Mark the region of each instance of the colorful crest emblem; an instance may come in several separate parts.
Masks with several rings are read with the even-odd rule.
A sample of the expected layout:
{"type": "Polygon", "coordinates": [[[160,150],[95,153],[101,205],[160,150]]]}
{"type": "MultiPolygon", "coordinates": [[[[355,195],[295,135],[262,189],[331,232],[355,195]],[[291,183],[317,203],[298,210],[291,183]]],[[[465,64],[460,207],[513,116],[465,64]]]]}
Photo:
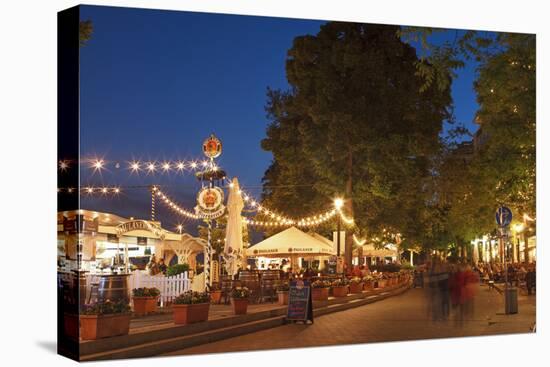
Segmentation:
{"type": "Polygon", "coordinates": [[[212,133],[203,143],[203,152],[207,157],[212,159],[220,156],[222,152],[222,144],[220,140],[213,134],[212,133]]]}
{"type": "Polygon", "coordinates": [[[213,219],[219,217],[223,214],[225,210],[225,206],[223,204],[224,199],[224,195],[223,190],[218,187],[206,187],[201,189],[197,195],[197,205],[195,208],[196,213],[201,216],[205,218],[213,219]]]}

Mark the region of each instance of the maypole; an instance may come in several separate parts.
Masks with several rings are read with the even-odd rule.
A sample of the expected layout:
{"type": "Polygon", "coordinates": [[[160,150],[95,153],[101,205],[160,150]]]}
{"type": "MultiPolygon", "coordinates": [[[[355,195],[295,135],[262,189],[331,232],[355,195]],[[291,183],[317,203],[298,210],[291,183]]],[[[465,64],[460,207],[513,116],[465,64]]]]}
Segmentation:
{"type": "Polygon", "coordinates": [[[212,133],[203,143],[203,153],[209,158],[209,162],[205,162],[204,166],[205,170],[201,172],[197,172],[196,176],[202,184],[202,188],[197,195],[197,205],[195,209],[196,214],[203,218],[207,226],[207,244],[204,253],[204,275],[205,287],[207,291],[210,289],[210,276],[212,245],[211,241],[212,237],[212,221],[217,218],[223,215],[225,211],[223,190],[219,186],[225,178],[225,172],[219,169],[213,160],[220,156],[222,151],[222,145],[220,140],[212,133]]]}

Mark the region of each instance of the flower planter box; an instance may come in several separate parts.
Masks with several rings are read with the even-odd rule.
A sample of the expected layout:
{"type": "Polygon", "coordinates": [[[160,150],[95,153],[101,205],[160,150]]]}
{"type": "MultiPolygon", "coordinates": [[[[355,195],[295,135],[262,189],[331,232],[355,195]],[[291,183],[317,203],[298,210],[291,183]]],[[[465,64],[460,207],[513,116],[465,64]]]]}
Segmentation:
{"type": "Polygon", "coordinates": [[[129,330],[131,315],[130,313],[125,313],[121,314],[93,315],[79,315],[80,327],[80,336],[82,340],[92,340],[128,334],[129,330]]]}
{"type": "Polygon", "coordinates": [[[328,300],[329,292],[329,288],[313,288],[311,289],[312,295],[312,300],[315,301],[324,301],[328,300]]]}
{"type": "Polygon", "coordinates": [[[157,312],[157,307],[158,297],[133,297],[133,303],[134,313],[139,316],[157,312]]]}
{"type": "Polygon", "coordinates": [[[219,304],[221,301],[222,291],[220,290],[210,291],[211,303],[215,304],[219,304]]]}
{"type": "Polygon", "coordinates": [[[248,303],[248,299],[245,298],[241,299],[235,298],[231,298],[231,302],[233,309],[233,311],[235,315],[239,315],[246,314],[247,312],[248,303]]]}
{"type": "Polygon", "coordinates": [[[368,281],[364,283],[363,290],[367,291],[371,291],[372,290],[374,285],[372,284],[375,282],[371,281],[368,281]]]}
{"type": "Polygon", "coordinates": [[[350,283],[350,293],[355,294],[362,293],[363,287],[363,283],[352,283],[354,282],[350,283]]]}
{"type": "Polygon", "coordinates": [[[175,324],[181,325],[185,325],[204,321],[208,320],[209,309],[210,307],[210,303],[199,303],[195,304],[172,304],[173,314],[173,319],[175,324]]]}
{"type": "Polygon", "coordinates": [[[378,280],[377,284],[377,288],[385,288],[387,284],[387,280],[378,280]]]}
{"type": "Polygon", "coordinates": [[[278,298],[278,303],[281,305],[288,305],[289,293],[288,291],[279,291],[277,292],[278,298]]]}
{"type": "Polygon", "coordinates": [[[332,288],[334,297],[346,297],[348,293],[348,286],[338,286],[332,288]]]}

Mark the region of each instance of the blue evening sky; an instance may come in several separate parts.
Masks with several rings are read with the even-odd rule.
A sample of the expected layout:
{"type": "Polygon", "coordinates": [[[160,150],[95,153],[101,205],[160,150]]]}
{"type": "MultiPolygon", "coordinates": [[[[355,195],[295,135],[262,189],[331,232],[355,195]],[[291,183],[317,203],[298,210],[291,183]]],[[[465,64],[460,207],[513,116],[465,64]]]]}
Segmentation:
{"type": "MultiPolygon", "coordinates": [[[[193,206],[198,184],[190,174],[129,175],[128,160],[155,161],[203,158],[201,151],[202,141],[213,132],[223,141],[224,151],[218,162],[230,176],[237,176],[244,187],[259,197],[261,179],[271,160],[271,154],[262,150],[260,146],[267,124],[264,108],[266,101],[266,88],[286,88],[285,59],[294,37],[306,34],[316,34],[324,21],[306,20],[108,7],[81,6],[81,20],[93,20],[94,33],[91,40],[81,50],[80,70],[81,152],[82,157],[101,157],[108,162],[107,169],[100,174],[86,168],[82,170],[81,185],[146,185],[154,183],[166,185],[166,189],[188,208],[193,206]]],[[[147,218],[151,201],[145,189],[128,189],[117,199],[83,197],[82,207],[125,215],[147,218]]],[[[473,88],[476,65],[469,63],[459,74],[452,87],[456,119],[475,131],[472,121],[477,107],[473,88]]],[[[179,221],[163,208],[161,214],[168,228],[179,221]]],[[[452,36],[443,34],[437,40],[447,39],[452,36]]]]}

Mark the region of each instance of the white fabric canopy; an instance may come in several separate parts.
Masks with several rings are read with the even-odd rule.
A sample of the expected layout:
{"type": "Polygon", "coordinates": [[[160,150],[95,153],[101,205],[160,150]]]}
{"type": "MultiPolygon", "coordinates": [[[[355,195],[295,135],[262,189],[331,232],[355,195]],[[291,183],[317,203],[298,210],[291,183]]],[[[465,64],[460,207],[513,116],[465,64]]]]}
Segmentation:
{"type": "Polygon", "coordinates": [[[311,235],[317,239],[325,243],[325,244],[331,248],[333,248],[335,247],[333,242],[325,237],[315,232],[309,234],[311,235]]]}
{"type": "Polygon", "coordinates": [[[280,257],[289,257],[293,255],[306,256],[328,256],[333,254],[332,244],[328,244],[324,241],[306,233],[294,227],[289,228],[270,237],[252,246],[247,249],[247,256],[280,257]]]}
{"type": "MultiPolygon", "coordinates": [[[[363,255],[365,257],[378,257],[382,258],[387,257],[395,257],[396,255],[396,251],[394,250],[389,249],[385,248],[381,248],[379,249],[375,248],[373,244],[362,245],[363,255]]],[[[353,254],[354,256],[358,256],[358,248],[357,248],[353,250],[353,254]]]]}
{"type": "Polygon", "coordinates": [[[229,275],[234,275],[242,264],[243,246],[242,235],[243,237],[242,217],[241,215],[244,205],[240,190],[238,179],[235,177],[232,182],[232,186],[230,190],[227,204],[228,212],[228,217],[226,231],[226,239],[223,256],[224,257],[226,270],[229,275]]]}

